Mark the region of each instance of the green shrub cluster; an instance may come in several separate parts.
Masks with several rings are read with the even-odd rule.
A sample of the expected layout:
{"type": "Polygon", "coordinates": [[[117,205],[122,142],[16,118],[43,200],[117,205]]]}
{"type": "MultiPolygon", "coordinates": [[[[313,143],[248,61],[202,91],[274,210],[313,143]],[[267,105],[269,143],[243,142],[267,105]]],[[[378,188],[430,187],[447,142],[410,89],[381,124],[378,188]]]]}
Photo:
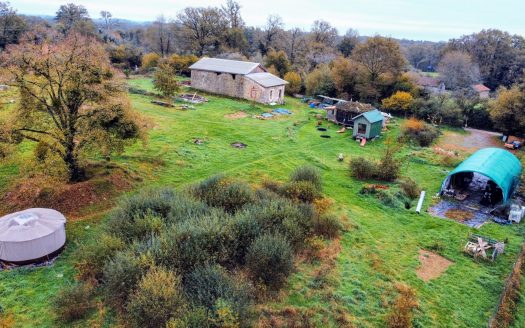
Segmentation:
{"type": "Polygon", "coordinates": [[[55,313],[59,320],[68,323],[80,319],[85,318],[88,313],[94,306],[92,301],[93,291],[93,287],[88,283],[81,282],[83,283],[74,284],[67,286],[58,293],[54,300],[55,313]]]}
{"type": "MultiPolygon", "coordinates": [[[[141,192],[123,200],[105,223],[105,228],[101,237],[80,249],[80,279],[98,284],[97,292],[102,299],[133,327],[153,326],[184,327],[249,327],[253,290],[259,286],[272,289],[280,288],[293,269],[294,252],[299,251],[314,234],[328,238],[337,236],[341,227],[337,218],[328,212],[315,210],[312,202],[321,197],[322,182],[318,171],[311,168],[300,168],[292,174],[289,182],[277,185],[275,191],[265,188],[256,188],[242,182],[220,176],[212,177],[181,192],[166,188],[141,192]],[[236,272],[248,272],[252,280],[239,278],[236,272]]],[[[81,289],[63,291],[63,301],[57,304],[57,313],[63,321],[74,320],[85,314],[75,312],[86,307],[68,311],[68,304],[83,304],[82,296],[91,296],[81,289]]]]}
{"type": "Polygon", "coordinates": [[[373,179],[390,182],[394,181],[399,177],[401,168],[401,163],[395,156],[396,150],[394,147],[387,145],[385,152],[379,161],[375,161],[369,160],[363,157],[358,157],[350,159],[350,174],[355,178],[361,180],[366,180],[373,179]]]}
{"type": "Polygon", "coordinates": [[[412,142],[422,147],[428,147],[439,137],[440,133],[438,129],[431,125],[422,121],[415,119],[410,119],[402,124],[401,129],[401,139],[407,142],[412,142]]]}

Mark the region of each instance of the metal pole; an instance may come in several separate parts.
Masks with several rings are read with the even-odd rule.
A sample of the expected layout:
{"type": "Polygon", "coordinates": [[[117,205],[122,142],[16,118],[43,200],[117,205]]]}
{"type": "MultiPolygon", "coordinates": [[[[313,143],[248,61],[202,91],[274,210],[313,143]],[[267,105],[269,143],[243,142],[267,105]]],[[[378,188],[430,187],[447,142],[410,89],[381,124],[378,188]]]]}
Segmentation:
{"type": "Polygon", "coordinates": [[[425,196],[425,191],[422,191],[420,195],[420,197],[416,208],[416,212],[419,214],[420,214],[423,203],[425,196]]]}

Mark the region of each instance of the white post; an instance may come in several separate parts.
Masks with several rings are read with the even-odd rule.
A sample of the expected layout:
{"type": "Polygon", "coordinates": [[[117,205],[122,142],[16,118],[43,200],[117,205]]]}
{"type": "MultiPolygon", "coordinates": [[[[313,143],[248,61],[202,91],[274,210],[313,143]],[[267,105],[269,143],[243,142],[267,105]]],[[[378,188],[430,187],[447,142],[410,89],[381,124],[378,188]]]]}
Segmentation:
{"type": "Polygon", "coordinates": [[[419,214],[420,214],[423,203],[425,196],[425,191],[422,191],[420,195],[420,197],[416,208],[416,212],[419,214]]]}

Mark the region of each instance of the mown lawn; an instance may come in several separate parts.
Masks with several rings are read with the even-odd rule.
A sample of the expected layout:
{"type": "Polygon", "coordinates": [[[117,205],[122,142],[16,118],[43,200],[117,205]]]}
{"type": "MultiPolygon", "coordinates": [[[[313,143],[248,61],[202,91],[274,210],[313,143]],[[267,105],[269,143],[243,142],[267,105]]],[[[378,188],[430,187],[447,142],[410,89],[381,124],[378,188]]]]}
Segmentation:
{"type": "MultiPolygon", "coordinates": [[[[134,108],[154,123],[146,149],[137,144],[115,159],[121,165],[135,171],[142,171],[147,178],[141,187],[165,185],[181,187],[220,172],[256,183],[267,177],[283,181],[295,167],[307,163],[322,169],[325,194],[334,199],[339,210],[348,216],[349,228],[341,240],[341,248],[331,280],[327,286],[319,289],[312,280],[312,266],[304,265],[290,279],[288,296],[268,304],[273,309],[292,307],[312,310],[318,326],[337,326],[333,311],[336,307],[347,312],[357,327],[383,327],[388,303],[395,295],[394,283],[404,282],[416,290],[419,303],[414,322],[421,327],[484,327],[497,303],[503,284],[519,249],[524,229],[520,226],[501,226],[491,223],[482,227],[478,233],[509,240],[506,253],[494,264],[477,262],[463,255],[462,248],[470,229],[460,224],[432,217],[425,213],[417,216],[413,209],[391,208],[381,204],[378,200],[360,195],[359,191],[364,183],[349,178],[348,159],[353,156],[380,157],[386,137],[361,147],[346,134],[335,133],[339,127],[325,123],[330,139],[320,138],[314,115],[322,112],[313,110],[295,99],[289,99],[284,107],[293,111],[294,115],[263,121],[249,117],[270,109],[263,106],[254,107],[248,102],[212,96],[208,103],[196,106],[196,110],[183,111],[156,106],[150,103],[151,98],[138,95],[131,95],[134,108]],[[415,270],[419,264],[417,251],[422,248],[438,248],[441,254],[455,263],[438,279],[425,283],[416,276],[415,270]],[[225,116],[242,110],[250,115],[246,118],[230,119],[225,116]],[[230,146],[235,141],[249,145],[244,149],[237,149],[230,146]],[[345,162],[336,161],[339,153],[345,154],[345,162]],[[196,137],[205,141],[202,145],[194,144],[196,137]]],[[[74,274],[72,253],[77,244],[93,236],[99,217],[89,222],[78,222],[68,226],[69,247],[53,267],[0,273],[0,303],[5,310],[14,314],[18,326],[50,327],[56,325],[52,320],[50,299],[60,286],[72,281],[74,274]]],[[[418,161],[409,155],[412,150],[405,146],[402,151],[404,176],[413,177],[427,192],[424,209],[430,204],[449,168],[418,161]]],[[[10,168],[0,167],[0,189],[17,175],[17,167],[13,163],[10,168]],[[2,181],[5,169],[8,173],[2,181]]],[[[151,80],[142,78],[130,80],[131,85],[151,91],[151,80]]],[[[386,134],[395,137],[399,131],[395,126],[386,134]]]]}

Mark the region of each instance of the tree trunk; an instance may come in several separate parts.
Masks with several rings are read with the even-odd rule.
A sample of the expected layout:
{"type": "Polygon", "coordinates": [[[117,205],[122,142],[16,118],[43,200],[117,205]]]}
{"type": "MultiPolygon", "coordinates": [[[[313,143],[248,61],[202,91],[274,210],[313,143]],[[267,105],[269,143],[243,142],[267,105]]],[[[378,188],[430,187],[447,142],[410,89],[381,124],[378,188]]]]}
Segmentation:
{"type": "Polygon", "coordinates": [[[72,141],[66,145],[65,150],[65,155],[63,159],[66,164],[68,172],[68,182],[76,182],[81,181],[84,177],[84,172],[79,165],[78,160],[75,155],[74,148],[74,142],[72,141]]]}

